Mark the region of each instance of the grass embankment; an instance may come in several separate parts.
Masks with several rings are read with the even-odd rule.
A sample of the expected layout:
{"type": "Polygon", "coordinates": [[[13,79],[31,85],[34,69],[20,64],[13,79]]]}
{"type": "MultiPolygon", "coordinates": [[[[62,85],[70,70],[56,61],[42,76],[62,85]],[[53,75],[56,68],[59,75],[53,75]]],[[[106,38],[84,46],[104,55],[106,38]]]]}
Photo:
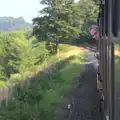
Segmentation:
{"type": "Polygon", "coordinates": [[[72,87],[72,82],[75,77],[79,76],[80,72],[83,71],[84,67],[84,63],[83,58],[85,57],[84,50],[77,47],[75,47],[67,45],[60,45],[60,50],[61,52],[56,56],[50,56],[45,59],[42,64],[38,66],[39,70],[37,70],[30,80],[28,80],[22,84],[22,89],[18,89],[21,87],[20,86],[19,84],[15,86],[13,90],[14,92],[14,98],[11,102],[10,100],[7,107],[1,106],[0,116],[0,120],[53,120],[54,112],[56,107],[60,102],[62,98],[62,97],[67,89],[72,87]],[[26,83],[28,84],[29,82],[29,86],[27,87],[26,83]]]}
{"type": "Polygon", "coordinates": [[[120,45],[118,44],[116,44],[115,47],[115,54],[116,56],[120,56],[120,45]]]}
{"type": "Polygon", "coordinates": [[[115,74],[116,84],[118,84],[119,86],[120,82],[120,47],[117,43],[117,45],[115,45],[115,74]]]}

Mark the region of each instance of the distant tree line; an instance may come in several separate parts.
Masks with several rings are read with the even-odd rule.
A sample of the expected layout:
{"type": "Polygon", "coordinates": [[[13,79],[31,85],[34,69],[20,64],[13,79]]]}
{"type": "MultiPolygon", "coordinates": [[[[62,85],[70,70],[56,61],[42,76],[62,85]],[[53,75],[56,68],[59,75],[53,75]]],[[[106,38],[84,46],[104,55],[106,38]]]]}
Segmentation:
{"type": "Polygon", "coordinates": [[[9,32],[18,30],[31,28],[33,26],[31,24],[26,22],[24,19],[25,18],[20,17],[16,18],[10,17],[0,17],[0,32],[9,32]]]}

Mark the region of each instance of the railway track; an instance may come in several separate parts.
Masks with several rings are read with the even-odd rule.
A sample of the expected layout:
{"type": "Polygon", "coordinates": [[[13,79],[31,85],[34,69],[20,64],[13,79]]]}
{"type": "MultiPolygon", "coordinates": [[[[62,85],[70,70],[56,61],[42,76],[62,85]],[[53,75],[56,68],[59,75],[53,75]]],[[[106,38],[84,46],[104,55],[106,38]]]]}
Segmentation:
{"type": "Polygon", "coordinates": [[[72,101],[71,110],[68,120],[103,120],[103,113],[99,111],[100,104],[98,91],[97,90],[97,85],[96,87],[97,81],[97,73],[95,67],[96,62],[92,62],[96,60],[97,61],[94,55],[95,51],[94,53],[93,50],[88,50],[87,55],[88,56],[85,60],[87,64],[85,65],[86,67],[85,71],[83,73],[79,79],[79,83],[78,88],[77,88],[74,96],[73,97],[72,101]]]}

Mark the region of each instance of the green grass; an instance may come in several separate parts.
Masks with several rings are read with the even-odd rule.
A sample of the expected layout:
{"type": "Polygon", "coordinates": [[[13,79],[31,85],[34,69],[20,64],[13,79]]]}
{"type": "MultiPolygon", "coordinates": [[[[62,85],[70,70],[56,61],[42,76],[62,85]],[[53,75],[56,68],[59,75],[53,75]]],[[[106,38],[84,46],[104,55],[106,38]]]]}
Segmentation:
{"type": "MultiPolygon", "coordinates": [[[[120,55],[118,53],[115,57],[115,75],[116,83],[120,84],[120,55]]],[[[118,51],[120,50],[120,45],[119,44],[115,44],[115,50],[119,50],[118,51]]]]}
{"type": "Polygon", "coordinates": [[[67,45],[66,43],[66,45],[62,44],[59,45],[59,50],[62,52],[66,52],[72,49],[73,47],[71,45],[67,45]]]}
{"type": "Polygon", "coordinates": [[[115,47],[116,50],[120,50],[120,45],[118,44],[116,44],[115,47]]]}
{"type": "MultiPolygon", "coordinates": [[[[1,106],[0,116],[0,120],[53,120],[55,108],[60,102],[62,95],[63,97],[65,92],[68,88],[72,87],[72,82],[76,77],[80,75],[80,72],[84,70],[84,63],[83,58],[85,57],[83,53],[79,53],[81,54],[71,56],[66,58],[63,57],[59,59],[55,56],[51,56],[47,57],[46,58],[44,62],[38,66],[39,71],[32,77],[31,81],[26,80],[23,86],[21,90],[20,88],[19,90],[20,86],[19,84],[14,87],[13,92],[14,100],[10,101],[7,107],[4,107],[4,105],[1,106]],[[50,63],[53,64],[56,70],[54,73],[50,74],[43,73],[41,70],[50,63]],[[26,87],[26,83],[29,83],[29,87],[26,87]]],[[[69,45],[60,45],[60,50],[61,48],[62,52],[66,52],[74,48],[72,46],[66,47],[69,45]]],[[[2,85],[4,85],[4,83],[0,83],[0,87],[2,85]]]]}
{"type": "Polygon", "coordinates": [[[115,56],[115,64],[116,62],[115,67],[115,75],[116,83],[120,84],[120,56],[115,56]]]}

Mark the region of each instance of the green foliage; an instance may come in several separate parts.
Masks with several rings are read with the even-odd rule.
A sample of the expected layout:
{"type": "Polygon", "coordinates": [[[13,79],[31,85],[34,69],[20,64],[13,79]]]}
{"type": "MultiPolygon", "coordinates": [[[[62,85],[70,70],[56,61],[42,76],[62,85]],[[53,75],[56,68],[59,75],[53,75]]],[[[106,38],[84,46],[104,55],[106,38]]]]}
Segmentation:
{"type": "MultiPolygon", "coordinates": [[[[96,22],[97,15],[98,11],[98,8],[93,0],[90,0],[80,1],[77,3],[74,2],[74,0],[42,0],[41,3],[41,4],[48,5],[39,12],[42,14],[42,17],[37,17],[33,19],[34,28],[33,29],[33,35],[35,35],[38,39],[46,41],[50,40],[58,40],[61,42],[63,42],[73,40],[79,37],[84,35],[84,36],[88,35],[88,27],[89,27],[91,23],[96,22]]],[[[47,43],[47,49],[51,51],[50,52],[56,49],[54,44],[50,43],[47,43]],[[50,46],[52,47],[49,47],[50,46]]]]}
{"type": "MultiPolygon", "coordinates": [[[[79,31],[78,29],[71,25],[69,24],[71,23],[67,22],[68,20],[67,16],[68,12],[66,12],[64,16],[66,16],[65,18],[61,15],[65,13],[61,13],[63,10],[63,8],[66,8],[66,6],[62,6],[62,4],[56,3],[61,1],[52,1],[54,2],[50,3],[54,5],[49,5],[48,7],[43,9],[41,12],[45,13],[45,16],[43,17],[38,17],[34,19],[33,20],[33,21],[35,25],[33,33],[35,35],[39,38],[43,39],[41,40],[54,39],[59,39],[60,41],[72,39],[71,37],[73,37],[77,35],[78,35],[79,31]],[[61,6],[62,8],[58,7],[61,6]],[[48,9],[47,11],[45,10],[48,9]]],[[[68,7],[68,9],[66,11],[70,9],[68,7]]],[[[45,1],[41,2],[44,3],[44,2],[45,1]]]]}
{"type": "MultiPolygon", "coordinates": [[[[74,3],[74,0],[41,0],[41,4],[48,5],[44,9],[40,11],[42,17],[37,17],[33,20],[34,26],[33,31],[30,30],[18,31],[10,33],[0,33],[0,87],[4,87],[11,84],[16,86],[13,87],[12,94],[14,98],[9,102],[7,108],[1,104],[0,119],[3,120],[35,120],[39,119],[46,120],[53,120],[54,113],[54,109],[59,102],[60,102],[61,98],[64,94],[65,90],[71,85],[71,81],[76,77],[80,75],[79,74],[83,69],[83,54],[66,58],[67,56],[63,57],[65,52],[73,49],[73,47],[69,45],[59,44],[60,43],[65,43],[73,41],[77,38],[82,39],[83,36],[88,36],[88,28],[92,22],[97,22],[95,21],[97,14],[97,7],[94,1],[90,0],[86,0],[84,1],[80,0],[78,3],[74,3]],[[50,54],[56,54],[58,50],[63,52],[60,57],[50,54]],[[32,32],[34,36],[32,36],[32,32]]],[[[17,22],[21,25],[25,21],[21,18],[20,22],[17,22]]],[[[7,22],[10,20],[2,22],[2,24],[7,22]]],[[[1,20],[0,23],[1,26],[1,20]]]]}
{"type": "MultiPolygon", "coordinates": [[[[16,85],[14,88],[14,93],[15,99],[9,102],[9,105],[6,107],[1,107],[0,116],[1,119],[4,120],[32,120],[36,119],[49,120],[49,119],[53,120],[54,114],[54,107],[60,102],[61,98],[64,94],[64,92],[71,84],[72,79],[79,75],[79,72],[82,71],[83,67],[81,59],[80,59],[83,55],[80,54],[79,56],[70,56],[69,58],[61,60],[62,61],[56,62],[55,66],[57,70],[55,73],[56,74],[47,74],[42,72],[33,77],[30,83],[28,88],[26,90],[26,81],[24,87],[24,88],[20,89],[20,84],[16,85]],[[65,63],[69,63],[69,67],[68,64],[65,63]]],[[[15,78],[19,76],[20,75],[13,75],[14,77],[15,78]]]]}
{"type": "Polygon", "coordinates": [[[49,52],[51,55],[52,53],[52,55],[57,53],[57,51],[58,45],[54,43],[50,42],[47,42],[46,44],[46,48],[49,52]]]}
{"type": "Polygon", "coordinates": [[[0,64],[3,69],[2,68],[4,75],[8,78],[9,78],[11,73],[13,72],[17,72],[17,68],[18,64],[17,61],[19,61],[19,55],[20,51],[19,47],[21,46],[22,48],[21,42],[14,40],[14,36],[11,36],[11,34],[7,34],[9,35],[4,35],[0,37],[0,43],[1,41],[0,48],[0,55],[1,57],[0,64]]]}
{"type": "MultiPolygon", "coordinates": [[[[45,52],[47,53],[46,49],[45,51],[44,43],[41,43],[41,47],[39,44],[35,38],[36,37],[31,37],[28,41],[25,34],[28,31],[16,31],[18,32],[6,33],[1,33],[0,36],[0,78],[4,80],[5,79],[9,79],[11,76],[11,74],[16,74],[21,73],[21,74],[28,71],[31,71],[36,68],[35,63],[40,60],[40,56],[45,52]]],[[[38,64],[40,64],[39,62],[38,64]]]]}
{"type": "Polygon", "coordinates": [[[17,73],[15,74],[11,74],[9,81],[10,82],[13,84],[14,83],[20,82],[22,79],[22,78],[21,74],[17,73]]]}
{"type": "Polygon", "coordinates": [[[0,88],[6,87],[6,85],[7,85],[5,81],[0,80],[0,88]]]}
{"type": "MultiPolygon", "coordinates": [[[[65,59],[64,57],[59,58],[55,55],[52,55],[46,50],[45,46],[46,42],[39,42],[34,36],[29,38],[29,40],[27,39],[26,34],[26,32],[29,37],[29,31],[16,31],[18,32],[6,33],[1,33],[0,36],[0,88],[6,88],[11,85],[13,86],[12,90],[12,97],[11,95],[12,100],[8,101],[8,106],[5,106],[5,103],[0,101],[1,102],[0,107],[1,108],[0,115],[0,119],[3,120],[30,120],[36,119],[38,118],[43,120],[52,119],[54,114],[53,109],[54,111],[54,106],[55,106],[59,103],[60,99],[64,94],[65,89],[69,86],[71,82],[70,81],[75,77],[79,75],[79,73],[83,66],[81,60],[76,56],[72,56],[68,58],[65,59]],[[45,70],[49,68],[52,72],[48,72],[48,74],[45,70]],[[75,60],[77,59],[78,61],[75,60]]],[[[69,50],[73,49],[73,46],[61,44],[59,46],[59,50],[64,53],[69,51],[69,50]]],[[[53,49],[52,54],[53,54],[54,50],[53,49]]],[[[79,56],[82,57],[82,55],[79,56]]]]}

